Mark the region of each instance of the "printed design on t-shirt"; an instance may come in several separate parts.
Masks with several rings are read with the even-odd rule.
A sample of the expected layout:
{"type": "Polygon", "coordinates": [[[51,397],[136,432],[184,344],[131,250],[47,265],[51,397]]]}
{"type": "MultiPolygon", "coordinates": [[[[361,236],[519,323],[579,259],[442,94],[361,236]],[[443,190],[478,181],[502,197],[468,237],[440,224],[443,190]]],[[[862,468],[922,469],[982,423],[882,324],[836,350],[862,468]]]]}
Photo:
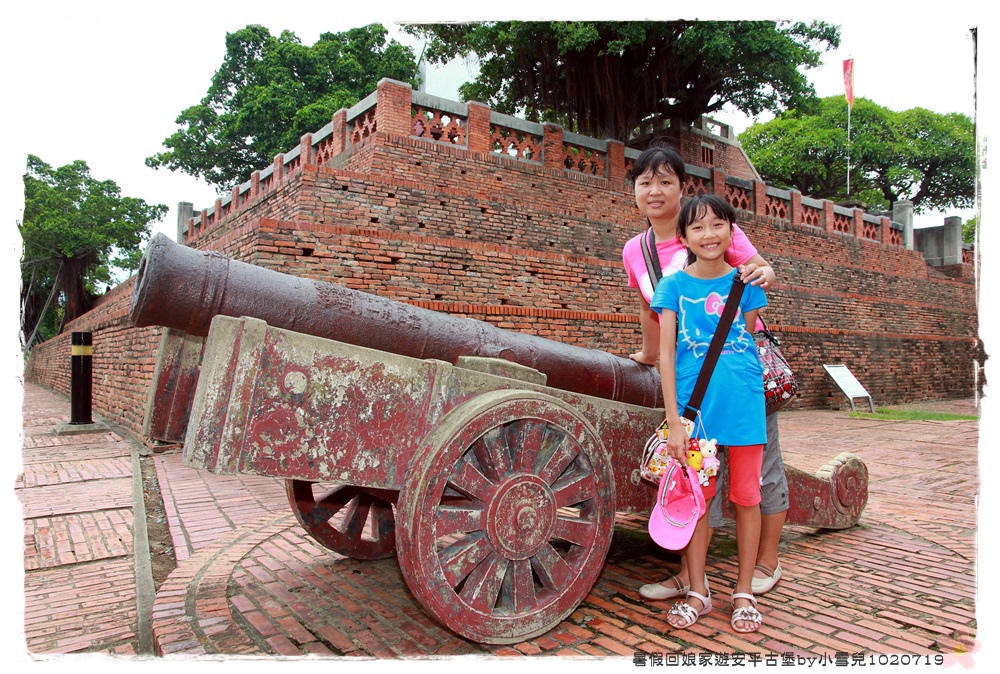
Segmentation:
{"type": "Polygon", "coordinates": [[[721,317],[724,310],[726,300],[723,298],[716,292],[712,292],[705,300],[705,313],[708,315],[717,315],[721,317]]]}
{"type": "MultiPolygon", "coordinates": [[[[716,315],[721,317],[728,297],[713,291],[707,297],[697,298],[689,298],[682,295],[679,299],[679,314],[678,347],[689,349],[695,358],[704,358],[715,332],[709,330],[710,325],[714,331],[715,321],[707,321],[705,316],[716,315]]],[[[735,321],[739,329],[736,339],[728,339],[723,346],[723,354],[727,351],[744,352],[752,345],[752,338],[746,330],[741,319],[738,315],[735,321]]]]}
{"type": "MultiPolygon", "coordinates": [[[[665,278],[685,268],[688,254],[686,248],[677,252],[671,257],[666,265],[661,267],[662,278],[665,278]]],[[[654,293],[654,287],[648,272],[641,274],[639,281],[640,288],[647,301],[651,300],[654,293]]]]}
{"type": "Polygon", "coordinates": [[[667,276],[678,271],[683,269],[687,266],[688,252],[686,248],[683,248],[675,253],[663,269],[663,275],[667,276]]]}

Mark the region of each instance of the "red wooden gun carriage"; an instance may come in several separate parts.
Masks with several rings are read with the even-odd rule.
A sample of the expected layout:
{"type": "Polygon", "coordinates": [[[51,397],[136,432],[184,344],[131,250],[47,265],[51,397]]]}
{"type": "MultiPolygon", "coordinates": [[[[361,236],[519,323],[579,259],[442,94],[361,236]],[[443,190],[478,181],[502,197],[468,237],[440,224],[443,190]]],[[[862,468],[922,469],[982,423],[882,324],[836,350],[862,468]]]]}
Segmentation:
{"type": "MultiPolygon", "coordinates": [[[[369,560],[395,555],[408,586],[425,610],[457,634],[482,643],[515,643],[549,631],[576,608],[595,583],[608,552],[618,511],[649,512],[655,492],[639,479],[638,460],[646,440],[663,418],[659,378],[655,369],[613,355],[501,329],[484,322],[442,314],[332,284],[300,278],[185,247],[160,234],[149,244],[135,282],[130,318],[136,326],[159,325],[164,329],[143,430],[151,438],[184,444],[184,464],[222,474],[247,473],[284,479],[291,507],[304,529],[325,547],[352,558],[369,560]]],[[[856,523],[867,500],[867,469],[857,457],[843,453],[813,475],[786,466],[790,487],[789,524],[844,529],[856,523]]]]}

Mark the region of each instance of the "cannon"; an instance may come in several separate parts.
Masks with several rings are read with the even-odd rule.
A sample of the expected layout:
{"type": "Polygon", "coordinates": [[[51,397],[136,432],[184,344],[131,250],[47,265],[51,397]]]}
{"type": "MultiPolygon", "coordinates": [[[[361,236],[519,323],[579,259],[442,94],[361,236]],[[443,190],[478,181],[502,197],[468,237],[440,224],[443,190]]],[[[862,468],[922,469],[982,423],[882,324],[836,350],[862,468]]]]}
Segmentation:
{"type": "MultiPolygon", "coordinates": [[[[610,354],[579,348],[324,283],[291,276],[182,246],[160,235],[148,246],[135,281],[130,317],[136,326],[164,326],[143,432],[150,437],[183,442],[184,464],[222,474],[247,473],[284,479],[290,507],[303,528],[324,547],[358,560],[396,556],[409,589],[428,613],[461,636],[484,643],[514,643],[547,632],[573,611],[595,584],[610,545],[617,511],[648,512],[655,492],[639,478],[638,459],[646,440],[663,418],[657,370],[610,354]]],[[[844,529],[857,523],[867,499],[867,469],[857,457],[843,453],[813,476],[786,466],[802,507],[789,509],[789,523],[844,529]]]]}
{"type": "Polygon", "coordinates": [[[136,276],[129,316],[135,326],[158,325],[177,329],[188,335],[206,336],[212,319],[216,314],[257,317],[273,326],[417,358],[433,358],[455,363],[459,356],[491,357],[526,365],[546,374],[548,386],[655,408],[663,401],[657,372],[651,368],[605,352],[578,347],[527,334],[503,330],[485,322],[443,314],[333,284],[310,280],[240,262],[213,252],[201,252],[174,242],[160,233],[148,245],[136,276]]]}

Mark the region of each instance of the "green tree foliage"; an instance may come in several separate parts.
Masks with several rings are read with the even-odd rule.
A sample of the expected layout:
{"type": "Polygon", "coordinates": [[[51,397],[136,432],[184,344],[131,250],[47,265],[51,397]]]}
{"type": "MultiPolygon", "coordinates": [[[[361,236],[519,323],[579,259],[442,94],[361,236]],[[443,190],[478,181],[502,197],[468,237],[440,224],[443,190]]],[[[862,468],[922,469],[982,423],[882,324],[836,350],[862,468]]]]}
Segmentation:
{"type": "Polygon", "coordinates": [[[417,67],[412,49],[393,40],[386,42],[387,30],[378,23],[340,33],[323,33],[313,46],[304,46],[290,30],[274,38],[264,26],[253,25],[226,35],[226,54],[203,101],[182,111],[176,121],[181,128],[163,141],[168,150],[146,158],[146,165],[155,168],[165,167],[192,175],[227,189],[248,179],[252,171],[268,167],[276,155],[296,148],[302,135],[316,131],[326,125],[338,109],[349,107],[376,89],[379,79],[390,78],[416,84],[417,67]]]}
{"type": "Polygon", "coordinates": [[[765,123],[752,125],[738,137],[754,165],[764,178],[777,186],[797,190],[808,196],[840,201],[850,197],[884,209],[901,200],[911,200],[916,212],[966,208],[973,204],[975,189],[975,128],[971,119],[960,113],[938,114],[922,108],[895,112],[864,98],[855,99],[851,112],[850,147],[847,138],[848,106],[844,96],[825,97],[813,111],[790,110],[765,123]],[[850,196],[847,192],[848,151],[850,155],[850,196]]]}
{"type": "Polygon", "coordinates": [[[968,244],[978,244],[978,215],[967,220],[962,226],[962,242],[968,244]]]}
{"type": "Polygon", "coordinates": [[[90,309],[101,287],[112,281],[112,268],[131,271],[139,267],[144,242],[149,238],[151,223],[161,220],[168,210],[165,205],[150,205],[141,199],[121,195],[119,186],[114,181],[93,179],[86,163],[80,160],[55,169],[34,155],[29,155],[24,180],[24,214],[18,228],[24,245],[21,275],[22,328],[28,349],[37,340],[43,340],[58,334],[62,321],[70,321],[90,309]]]}
{"type": "Polygon", "coordinates": [[[593,136],[628,141],[640,121],[655,116],[687,124],[720,109],[727,102],[750,115],[801,105],[816,95],[801,69],[820,65],[820,50],[839,46],[839,28],[821,22],[799,23],[758,21],[578,22],[508,22],[407,25],[405,31],[429,40],[425,53],[428,62],[443,63],[457,57],[478,57],[479,76],[459,89],[463,99],[480,101],[501,112],[562,124],[566,128],[593,136]]]}

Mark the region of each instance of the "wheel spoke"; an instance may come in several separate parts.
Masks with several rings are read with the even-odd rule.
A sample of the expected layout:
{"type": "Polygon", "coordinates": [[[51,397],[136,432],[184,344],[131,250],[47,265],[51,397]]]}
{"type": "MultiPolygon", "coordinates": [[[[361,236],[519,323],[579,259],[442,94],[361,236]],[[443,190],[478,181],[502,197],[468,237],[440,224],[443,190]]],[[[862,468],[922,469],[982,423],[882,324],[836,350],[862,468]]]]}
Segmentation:
{"type": "Polygon", "coordinates": [[[482,501],[487,500],[495,485],[468,460],[463,460],[448,480],[448,485],[472,498],[482,501]]]}
{"type": "Polygon", "coordinates": [[[489,479],[495,482],[501,479],[511,471],[511,455],[503,428],[495,428],[484,434],[472,447],[474,456],[482,467],[483,474],[489,479]]]}
{"type": "Polygon", "coordinates": [[[508,562],[495,554],[490,556],[475,568],[468,576],[459,595],[468,605],[474,609],[489,613],[495,606],[500,593],[508,562]]]}
{"type": "Polygon", "coordinates": [[[558,508],[567,507],[592,499],[597,495],[596,481],[593,473],[578,473],[559,480],[551,488],[558,508]]]}
{"type": "Polygon", "coordinates": [[[453,589],[464,579],[492,552],[491,547],[485,535],[477,532],[466,537],[438,552],[438,560],[447,581],[453,589]]]}
{"type": "Polygon", "coordinates": [[[584,546],[593,544],[596,534],[595,528],[593,522],[587,520],[563,517],[559,517],[556,522],[553,532],[553,537],[575,545],[584,546]]]}
{"type": "Polygon", "coordinates": [[[517,614],[524,613],[535,606],[536,600],[533,574],[530,560],[513,560],[509,568],[508,582],[505,589],[509,594],[513,612],[517,614]]]}
{"type": "Polygon", "coordinates": [[[578,450],[564,433],[553,433],[549,435],[549,441],[543,465],[540,466],[536,474],[548,484],[552,484],[562,473],[565,469],[578,455],[578,450]]]}
{"type": "Polygon", "coordinates": [[[437,515],[435,524],[436,536],[442,537],[457,533],[477,531],[482,529],[482,507],[466,507],[440,506],[437,510],[437,515]]]}
{"type": "Polygon", "coordinates": [[[544,586],[549,589],[557,592],[563,587],[568,584],[574,575],[574,571],[551,546],[547,545],[531,559],[532,566],[544,586]]]}
{"type": "Polygon", "coordinates": [[[360,496],[355,496],[349,503],[340,530],[351,538],[359,538],[363,535],[365,527],[368,521],[369,517],[371,501],[360,496]]]}
{"type": "Polygon", "coordinates": [[[508,433],[508,444],[514,452],[514,471],[522,473],[532,473],[545,439],[550,435],[548,425],[534,421],[525,420],[512,425],[508,433]]]}
{"type": "Polygon", "coordinates": [[[354,488],[347,486],[338,486],[326,492],[323,496],[316,500],[312,510],[312,515],[318,523],[327,522],[337,515],[340,511],[354,499],[357,498],[357,493],[354,488]]]}
{"type": "Polygon", "coordinates": [[[372,505],[373,525],[373,538],[377,540],[388,540],[390,536],[394,536],[395,528],[394,517],[391,504],[379,501],[375,501],[372,505]]]}

